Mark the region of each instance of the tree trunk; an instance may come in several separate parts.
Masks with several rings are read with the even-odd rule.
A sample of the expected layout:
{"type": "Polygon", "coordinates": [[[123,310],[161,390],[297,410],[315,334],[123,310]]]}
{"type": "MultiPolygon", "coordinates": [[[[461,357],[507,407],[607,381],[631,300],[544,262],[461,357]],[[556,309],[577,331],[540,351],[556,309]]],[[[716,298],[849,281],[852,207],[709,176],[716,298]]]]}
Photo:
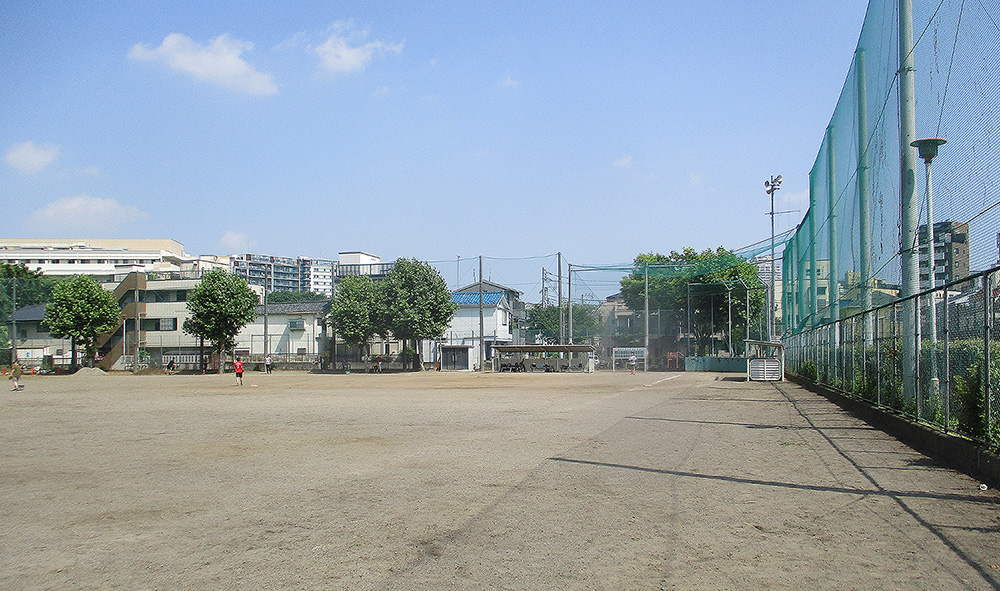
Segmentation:
{"type": "Polygon", "coordinates": [[[71,364],[70,373],[75,373],[77,370],[77,348],[76,337],[71,337],[71,364]]]}

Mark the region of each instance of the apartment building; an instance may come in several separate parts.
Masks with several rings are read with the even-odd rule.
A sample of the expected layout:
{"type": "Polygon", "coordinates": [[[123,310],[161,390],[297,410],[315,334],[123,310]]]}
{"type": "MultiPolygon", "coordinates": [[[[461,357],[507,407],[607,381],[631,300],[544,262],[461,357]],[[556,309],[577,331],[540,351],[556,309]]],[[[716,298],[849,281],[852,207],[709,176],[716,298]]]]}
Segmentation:
{"type": "Polygon", "coordinates": [[[969,224],[949,220],[934,223],[934,234],[933,257],[928,246],[927,224],[920,225],[918,229],[919,259],[919,281],[921,290],[932,288],[931,281],[932,268],[935,284],[939,286],[951,281],[968,276],[970,267],[969,224]]]}

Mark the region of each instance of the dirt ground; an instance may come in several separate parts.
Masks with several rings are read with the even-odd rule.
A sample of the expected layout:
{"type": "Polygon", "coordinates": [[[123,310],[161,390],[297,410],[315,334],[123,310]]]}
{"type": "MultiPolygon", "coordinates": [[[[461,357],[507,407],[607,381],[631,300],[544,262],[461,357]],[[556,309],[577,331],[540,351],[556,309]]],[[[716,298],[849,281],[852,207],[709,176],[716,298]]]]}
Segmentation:
{"type": "Polygon", "coordinates": [[[844,413],[824,399],[790,384],[745,383],[725,374],[445,374],[322,375],[250,372],[238,388],[232,374],[199,376],[80,375],[24,378],[25,392],[0,392],[0,589],[256,590],[315,589],[839,589],[1000,589],[1000,496],[844,413]]]}

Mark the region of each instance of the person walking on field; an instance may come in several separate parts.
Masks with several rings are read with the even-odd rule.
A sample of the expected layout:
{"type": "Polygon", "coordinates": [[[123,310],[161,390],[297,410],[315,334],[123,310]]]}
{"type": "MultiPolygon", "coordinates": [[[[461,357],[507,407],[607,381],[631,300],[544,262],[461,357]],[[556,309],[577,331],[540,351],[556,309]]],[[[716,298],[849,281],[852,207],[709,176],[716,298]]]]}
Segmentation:
{"type": "Polygon", "coordinates": [[[236,375],[237,381],[237,385],[243,385],[243,363],[238,356],[234,363],[234,367],[236,375]]]}
{"type": "Polygon", "coordinates": [[[15,361],[11,369],[11,374],[9,378],[13,383],[12,391],[22,390],[23,386],[19,385],[19,379],[22,374],[22,369],[20,365],[15,361]]]}
{"type": "Polygon", "coordinates": [[[636,354],[632,353],[629,358],[628,362],[632,375],[636,374],[637,359],[636,354]]]}
{"type": "Polygon", "coordinates": [[[271,373],[272,359],[269,353],[265,358],[265,373],[269,374],[271,373]]]}

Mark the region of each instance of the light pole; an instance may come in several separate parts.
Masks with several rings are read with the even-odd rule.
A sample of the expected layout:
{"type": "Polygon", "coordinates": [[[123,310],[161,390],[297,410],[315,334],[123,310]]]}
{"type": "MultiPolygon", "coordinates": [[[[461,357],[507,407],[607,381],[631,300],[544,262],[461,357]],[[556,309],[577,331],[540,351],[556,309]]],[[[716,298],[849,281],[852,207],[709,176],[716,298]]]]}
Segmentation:
{"type": "Polygon", "coordinates": [[[774,194],[780,187],[782,178],[779,174],[778,176],[773,176],[768,180],[764,182],[766,192],[770,197],[771,244],[770,253],[770,280],[768,292],[767,334],[769,342],[773,340],[774,311],[775,263],[774,198],[774,194]]]}
{"type": "Polygon", "coordinates": [[[931,381],[932,393],[937,396],[939,389],[939,382],[937,356],[937,330],[936,307],[936,295],[932,290],[936,288],[935,243],[932,186],[932,159],[937,155],[939,146],[947,142],[941,138],[926,138],[911,142],[911,146],[916,147],[920,158],[925,162],[926,183],[927,231],[929,282],[932,291],[929,296],[928,322],[929,326],[931,350],[931,381]]]}

